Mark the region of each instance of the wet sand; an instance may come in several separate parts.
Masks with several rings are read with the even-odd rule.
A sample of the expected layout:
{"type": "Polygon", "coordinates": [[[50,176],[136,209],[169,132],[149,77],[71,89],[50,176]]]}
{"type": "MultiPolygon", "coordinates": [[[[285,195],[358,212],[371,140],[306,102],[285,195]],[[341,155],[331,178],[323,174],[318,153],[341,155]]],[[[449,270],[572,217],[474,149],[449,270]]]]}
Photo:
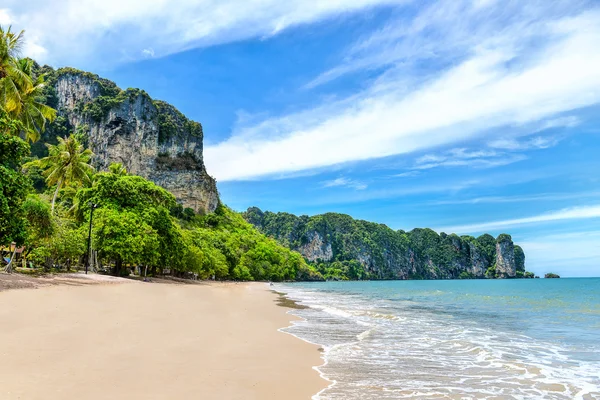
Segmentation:
{"type": "Polygon", "coordinates": [[[312,367],[322,364],[318,347],[276,330],[288,325],[293,316],[286,314],[287,309],[276,305],[277,296],[263,283],[242,284],[226,283],[187,285],[148,283],[124,281],[124,283],[77,286],[60,285],[35,289],[8,290],[0,292],[0,399],[309,399],[327,384],[312,367]]]}

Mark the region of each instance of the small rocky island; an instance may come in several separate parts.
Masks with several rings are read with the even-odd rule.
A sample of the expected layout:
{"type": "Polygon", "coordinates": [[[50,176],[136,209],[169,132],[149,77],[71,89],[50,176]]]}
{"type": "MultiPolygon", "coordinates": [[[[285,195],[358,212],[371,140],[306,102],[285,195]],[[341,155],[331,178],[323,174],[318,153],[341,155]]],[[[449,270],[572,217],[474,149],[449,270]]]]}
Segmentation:
{"type": "Polygon", "coordinates": [[[559,278],[561,277],[557,274],[551,273],[546,273],[544,277],[545,278],[550,278],[552,279],[559,278]]]}

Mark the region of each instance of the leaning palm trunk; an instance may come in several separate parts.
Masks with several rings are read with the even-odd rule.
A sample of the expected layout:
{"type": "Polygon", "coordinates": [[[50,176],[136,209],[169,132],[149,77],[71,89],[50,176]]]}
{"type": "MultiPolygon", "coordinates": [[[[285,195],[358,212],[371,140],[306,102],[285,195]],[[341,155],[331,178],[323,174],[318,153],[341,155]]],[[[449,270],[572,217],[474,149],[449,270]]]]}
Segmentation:
{"type": "Polygon", "coordinates": [[[5,268],[4,271],[8,273],[12,273],[12,265],[16,256],[17,249],[15,246],[15,250],[14,250],[10,260],[8,264],[5,268]]]}
{"type": "Polygon", "coordinates": [[[62,185],[63,180],[62,178],[58,181],[56,189],[54,193],[51,205],[51,214],[54,214],[55,203],[58,195],[58,193],[62,185]]]}

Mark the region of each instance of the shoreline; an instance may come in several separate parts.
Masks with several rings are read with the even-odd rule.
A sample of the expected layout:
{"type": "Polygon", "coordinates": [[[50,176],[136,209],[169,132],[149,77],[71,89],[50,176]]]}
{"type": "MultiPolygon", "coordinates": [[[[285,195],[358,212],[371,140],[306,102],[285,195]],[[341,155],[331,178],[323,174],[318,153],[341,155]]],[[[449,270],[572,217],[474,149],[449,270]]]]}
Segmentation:
{"type": "Polygon", "coordinates": [[[298,318],[277,304],[277,295],[264,283],[202,282],[192,285],[148,283],[119,278],[119,284],[88,284],[58,283],[33,290],[0,290],[0,300],[4,305],[0,312],[0,355],[0,397],[9,399],[122,398],[162,399],[166,398],[251,399],[309,399],[328,386],[329,382],[323,378],[317,368],[324,363],[318,347],[282,330],[298,318]]]}
{"type": "MultiPolygon", "coordinates": [[[[312,342],[286,330],[294,326],[294,320],[291,320],[289,325],[278,329],[279,332],[287,334],[301,341],[309,344],[313,346],[319,346],[318,351],[322,354],[321,358],[323,362],[317,366],[312,366],[313,370],[317,371],[322,380],[326,381],[327,385],[321,389],[318,393],[314,394],[310,399],[318,399],[321,394],[332,387],[337,384],[337,381],[327,378],[321,370],[321,368],[327,365],[328,361],[326,357],[327,351],[321,344],[312,342]]],[[[280,292],[274,289],[271,289],[272,292],[278,295],[277,305],[281,307],[290,308],[286,313],[296,318],[296,321],[301,320],[306,321],[306,319],[292,313],[296,310],[306,309],[311,307],[300,304],[295,300],[289,298],[287,293],[280,292]]]]}

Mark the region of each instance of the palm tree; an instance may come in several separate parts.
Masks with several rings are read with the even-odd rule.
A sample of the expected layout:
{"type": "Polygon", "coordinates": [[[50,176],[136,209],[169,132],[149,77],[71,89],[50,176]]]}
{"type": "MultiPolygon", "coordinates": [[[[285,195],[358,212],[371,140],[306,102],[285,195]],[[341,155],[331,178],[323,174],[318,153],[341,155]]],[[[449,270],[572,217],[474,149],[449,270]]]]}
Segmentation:
{"type": "Polygon", "coordinates": [[[46,144],[50,155],[35,162],[41,166],[44,170],[43,174],[46,178],[48,186],[56,185],[51,208],[53,214],[58,193],[63,185],[79,182],[85,184],[91,181],[90,176],[94,169],[89,163],[93,154],[90,149],[85,149],[73,135],[65,139],[58,136],[59,143],[55,145],[46,144]]]}
{"type": "Polygon", "coordinates": [[[52,122],[56,117],[56,110],[42,103],[44,99],[43,90],[45,86],[44,81],[44,76],[40,75],[35,79],[33,79],[33,61],[29,59],[21,59],[16,62],[16,67],[21,73],[29,78],[32,84],[21,88],[18,84],[20,91],[20,96],[19,107],[8,115],[22,122],[25,130],[23,133],[26,139],[32,142],[39,140],[41,132],[45,131],[46,121],[52,122]]]}
{"type": "Polygon", "coordinates": [[[0,26],[0,108],[7,113],[19,112],[21,101],[21,94],[23,89],[29,90],[32,85],[31,78],[17,67],[17,59],[23,44],[23,39],[24,31],[17,33],[12,32],[10,27],[6,30],[0,26]]]}
{"type": "Polygon", "coordinates": [[[22,122],[24,127],[22,134],[29,141],[39,141],[40,133],[44,131],[47,121],[52,122],[56,116],[56,110],[42,103],[44,99],[43,93],[44,87],[44,75],[33,78],[33,61],[29,59],[17,59],[23,43],[24,30],[17,34],[11,31],[10,26],[7,31],[0,27],[0,110],[6,113],[11,118],[22,122]]]}

